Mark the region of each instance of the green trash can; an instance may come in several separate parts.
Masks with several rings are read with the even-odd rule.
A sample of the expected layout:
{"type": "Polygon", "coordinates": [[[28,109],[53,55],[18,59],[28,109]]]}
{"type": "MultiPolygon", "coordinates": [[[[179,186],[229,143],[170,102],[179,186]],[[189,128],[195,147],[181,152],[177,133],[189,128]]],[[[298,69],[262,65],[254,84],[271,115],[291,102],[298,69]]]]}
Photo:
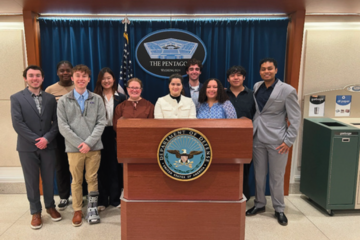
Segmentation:
{"type": "Polygon", "coordinates": [[[348,125],[329,118],[305,118],[304,120],[301,170],[300,191],[313,201],[323,208],[331,215],[333,215],[332,210],[347,209],[354,209],[356,194],[356,186],[359,156],[359,139],[360,129],[348,125]]]}

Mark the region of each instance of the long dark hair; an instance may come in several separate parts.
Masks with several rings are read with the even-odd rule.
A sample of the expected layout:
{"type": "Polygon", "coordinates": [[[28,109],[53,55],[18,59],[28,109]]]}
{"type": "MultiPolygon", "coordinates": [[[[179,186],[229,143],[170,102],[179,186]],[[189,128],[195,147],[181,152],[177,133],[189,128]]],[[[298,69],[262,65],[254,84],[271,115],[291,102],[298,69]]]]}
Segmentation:
{"type": "Polygon", "coordinates": [[[218,86],[217,89],[217,95],[216,100],[220,103],[222,104],[223,103],[227,100],[229,99],[226,93],[222,84],[218,79],[214,78],[210,78],[205,82],[200,90],[199,94],[199,98],[198,102],[200,103],[204,103],[207,102],[208,98],[207,99],[206,93],[207,87],[210,81],[212,80],[216,81],[218,86]]]}
{"type": "MultiPolygon", "coordinates": [[[[105,106],[105,99],[103,95],[103,88],[101,84],[103,78],[105,73],[109,73],[113,78],[114,79],[114,83],[112,87],[113,96],[117,90],[117,82],[114,75],[113,71],[109,68],[107,67],[105,67],[101,69],[98,75],[97,81],[95,86],[94,93],[98,94],[103,100],[105,106]]],[[[106,113],[106,117],[108,120],[107,111],[106,113]]]]}

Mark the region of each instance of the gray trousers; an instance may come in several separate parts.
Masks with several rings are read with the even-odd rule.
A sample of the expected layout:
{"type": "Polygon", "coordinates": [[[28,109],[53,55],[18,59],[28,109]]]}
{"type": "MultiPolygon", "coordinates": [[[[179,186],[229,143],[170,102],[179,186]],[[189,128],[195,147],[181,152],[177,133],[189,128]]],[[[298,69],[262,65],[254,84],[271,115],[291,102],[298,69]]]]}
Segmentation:
{"type": "Polygon", "coordinates": [[[39,179],[39,174],[41,174],[43,188],[43,192],[45,207],[46,209],[50,208],[55,207],[54,196],[54,176],[56,160],[55,149],[46,149],[42,150],[38,149],[37,151],[33,152],[19,152],[20,161],[21,163],[24,176],[27,194],[28,199],[30,204],[30,211],[32,215],[41,212],[42,208],[40,200],[39,179]]]}
{"type": "Polygon", "coordinates": [[[288,157],[288,153],[284,154],[279,154],[278,150],[274,150],[280,145],[275,145],[267,144],[262,142],[257,138],[257,134],[255,134],[253,144],[253,159],[255,178],[256,187],[255,196],[255,206],[258,208],[264,207],[266,204],[265,192],[266,188],[266,176],[269,171],[269,181],[271,197],[273,206],[276,212],[284,212],[285,207],[284,198],[284,176],[288,157]]]}

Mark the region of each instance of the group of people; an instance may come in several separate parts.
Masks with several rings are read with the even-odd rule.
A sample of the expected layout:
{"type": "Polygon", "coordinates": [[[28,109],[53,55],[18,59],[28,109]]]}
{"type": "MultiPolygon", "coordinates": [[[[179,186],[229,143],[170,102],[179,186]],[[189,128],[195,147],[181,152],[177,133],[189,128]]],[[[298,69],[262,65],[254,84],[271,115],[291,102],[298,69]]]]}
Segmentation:
{"type": "MultiPolygon", "coordinates": [[[[36,230],[42,227],[39,185],[39,173],[43,181],[43,192],[46,211],[55,222],[61,220],[61,214],[55,209],[53,180],[55,169],[60,200],[57,208],[62,211],[69,205],[70,189],[71,185],[73,214],[72,226],[80,226],[82,222],[83,195],[88,194],[88,206],[85,219],[91,224],[100,222],[99,212],[111,205],[120,208],[120,197],[123,186],[122,165],[117,162],[116,151],[116,131],[118,118],[154,118],[159,119],[190,118],[248,118],[253,120],[254,131],[253,157],[256,185],[255,206],[247,211],[245,215],[250,216],[265,211],[266,200],[265,195],[266,176],[269,169],[270,187],[275,214],[280,224],[287,225],[287,220],[284,211],[283,183],[288,151],[295,140],[300,121],[300,111],[295,88],[276,79],[277,63],[275,59],[267,58],[260,61],[260,75],[263,80],[255,84],[254,92],[242,84],[246,77],[246,70],[241,66],[233,66],[226,73],[230,87],[226,90],[218,79],[210,78],[202,84],[199,80],[203,66],[199,60],[191,59],[187,62],[186,69],[189,80],[186,84],[181,74],[174,74],[169,77],[169,94],[158,99],[155,105],[142,98],[143,84],[139,78],[131,78],[127,83],[127,96],[118,92],[114,73],[107,67],[100,70],[93,93],[86,88],[90,81],[91,71],[87,66],[81,64],[74,67],[67,61],[61,61],[57,66],[59,81],[42,91],[41,87],[44,77],[42,69],[34,65],[28,66],[23,73],[27,88],[11,96],[11,113],[14,130],[18,133],[17,148],[24,175],[28,200],[32,216],[31,227],[36,230]]],[[[249,165],[244,167],[244,195],[250,197],[248,182],[249,165]]]]}

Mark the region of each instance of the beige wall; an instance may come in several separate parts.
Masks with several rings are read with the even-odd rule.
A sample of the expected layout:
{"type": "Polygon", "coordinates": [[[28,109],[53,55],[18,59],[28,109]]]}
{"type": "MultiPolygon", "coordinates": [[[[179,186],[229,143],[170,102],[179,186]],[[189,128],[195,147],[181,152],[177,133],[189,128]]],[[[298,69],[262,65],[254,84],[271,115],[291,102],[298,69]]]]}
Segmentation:
{"type": "Polygon", "coordinates": [[[359,73],[360,59],[360,28],[358,29],[306,29],[306,34],[305,39],[306,43],[305,47],[303,95],[321,91],[342,88],[346,85],[360,83],[359,73]]]}
{"type": "MultiPolygon", "coordinates": [[[[301,72],[299,78],[299,97],[303,108],[304,102],[304,96],[312,93],[321,92],[334,89],[343,89],[344,85],[356,84],[360,84],[359,72],[360,60],[360,18],[355,16],[306,16],[305,22],[301,72]]],[[[294,149],[292,161],[291,182],[296,182],[300,177],[302,133],[302,125],[301,125],[297,141],[294,145],[294,149]]]]}
{"type": "Polygon", "coordinates": [[[1,131],[0,138],[0,167],[15,167],[20,166],[18,155],[16,151],[16,134],[11,124],[10,105],[10,95],[23,89],[25,85],[22,76],[22,71],[25,66],[25,57],[23,27],[23,23],[20,21],[21,17],[6,17],[2,16],[0,19],[0,64],[1,68],[0,81],[0,127],[1,131]]]}

